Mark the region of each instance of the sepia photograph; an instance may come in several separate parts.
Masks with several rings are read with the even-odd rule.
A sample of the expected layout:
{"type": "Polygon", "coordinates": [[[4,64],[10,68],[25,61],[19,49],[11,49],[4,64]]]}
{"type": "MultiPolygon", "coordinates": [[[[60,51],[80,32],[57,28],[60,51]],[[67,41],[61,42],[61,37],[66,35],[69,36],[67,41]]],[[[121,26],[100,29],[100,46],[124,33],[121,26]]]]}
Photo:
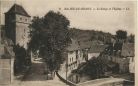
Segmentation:
{"type": "Polygon", "coordinates": [[[136,75],[135,73],[136,59],[135,49],[136,43],[136,31],[137,25],[136,21],[137,15],[137,1],[133,1],[119,0],[115,1],[111,0],[103,0],[99,1],[89,0],[0,0],[0,86],[136,86],[135,81],[138,81],[135,79],[136,75]]]}

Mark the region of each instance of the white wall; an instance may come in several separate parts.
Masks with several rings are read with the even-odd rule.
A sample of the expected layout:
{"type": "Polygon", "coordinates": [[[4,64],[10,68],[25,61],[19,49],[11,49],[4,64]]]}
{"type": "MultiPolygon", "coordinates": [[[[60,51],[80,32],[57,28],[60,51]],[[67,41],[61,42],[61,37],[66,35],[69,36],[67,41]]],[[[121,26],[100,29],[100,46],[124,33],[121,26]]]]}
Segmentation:
{"type": "Polygon", "coordinates": [[[68,64],[70,64],[74,62],[75,60],[76,62],[76,52],[74,51],[72,52],[68,52],[68,64]],[[72,59],[73,57],[73,61],[72,59]]]}
{"type": "Polygon", "coordinates": [[[71,51],[73,52],[68,52],[68,65],[69,65],[71,66],[68,66],[68,71],[70,71],[76,69],[78,67],[77,63],[73,65],[71,65],[73,63],[77,61],[76,56],[76,51],[71,51]]]}
{"type": "Polygon", "coordinates": [[[131,73],[135,73],[135,68],[134,57],[130,57],[129,64],[129,72],[131,73]]]}
{"type": "Polygon", "coordinates": [[[96,57],[96,58],[101,54],[99,53],[88,53],[88,60],[89,60],[94,57],[96,57]]]}
{"type": "Polygon", "coordinates": [[[80,49],[78,52],[78,65],[82,63],[82,62],[86,62],[84,58],[83,57],[83,53],[80,49]]]}

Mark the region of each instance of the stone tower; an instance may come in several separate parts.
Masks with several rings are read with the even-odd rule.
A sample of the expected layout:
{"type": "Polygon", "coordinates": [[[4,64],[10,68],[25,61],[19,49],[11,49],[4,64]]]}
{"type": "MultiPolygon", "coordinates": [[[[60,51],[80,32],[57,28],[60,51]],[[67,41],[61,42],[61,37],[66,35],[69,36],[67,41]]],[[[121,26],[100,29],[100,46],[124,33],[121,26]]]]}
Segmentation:
{"type": "Polygon", "coordinates": [[[12,40],[15,45],[20,44],[18,45],[25,47],[23,48],[27,48],[27,45],[29,41],[29,34],[30,28],[29,30],[29,25],[31,21],[31,17],[30,16],[25,10],[22,6],[15,4],[9,9],[9,11],[5,13],[5,23],[6,29],[5,27],[6,36],[12,40]]]}

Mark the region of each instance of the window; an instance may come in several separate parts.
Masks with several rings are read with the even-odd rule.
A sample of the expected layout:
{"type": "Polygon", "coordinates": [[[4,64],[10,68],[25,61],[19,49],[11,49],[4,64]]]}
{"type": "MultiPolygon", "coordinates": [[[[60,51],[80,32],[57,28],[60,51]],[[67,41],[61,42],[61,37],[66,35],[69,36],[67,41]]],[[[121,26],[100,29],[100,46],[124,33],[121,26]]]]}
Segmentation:
{"type": "Polygon", "coordinates": [[[67,68],[70,69],[70,66],[67,68]]]}
{"type": "Polygon", "coordinates": [[[72,71],[73,69],[73,64],[72,66],[72,71]]]}
{"type": "Polygon", "coordinates": [[[76,55],[76,61],[78,59],[78,55],[76,55]]]}
{"type": "Polygon", "coordinates": [[[132,56],[132,62],[134,62],[134,58],[132,56]]]}
{"type": "Polygon", "coordinates": [[[27,21],[27,19],[24,20],[27,21]]]}
{"type": "Polygon", "coordinates": [[[20,20],[22,20],[22,17],[20,17],[20,20]]]}
{"type": "Polygon", "coordinates": [[[73,56],[72,58],[72,63],[73,61],[73,56]]]}

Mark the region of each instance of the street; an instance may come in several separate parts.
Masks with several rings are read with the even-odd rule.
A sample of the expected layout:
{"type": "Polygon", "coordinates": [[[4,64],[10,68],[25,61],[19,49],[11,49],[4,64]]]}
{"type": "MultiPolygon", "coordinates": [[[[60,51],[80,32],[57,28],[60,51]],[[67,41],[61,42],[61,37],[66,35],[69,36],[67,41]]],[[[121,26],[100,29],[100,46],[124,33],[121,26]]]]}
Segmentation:
{"type": "Polygon", "coordinates": [[[43,61],[42,60],[41,58],[40,60],[36,60],[32,62],[32,66],[30,70],[25,76],[23,80],[19,83],[14,83],[14,85],[12,86],[56,86],[54,85],[59,86],[66,86],[66,84],[59,80],[59,79],[55,74],[55,78],[52,80],[46,80],[46,75],[44,73],[44,65],[45,65],[43,61]]]}

